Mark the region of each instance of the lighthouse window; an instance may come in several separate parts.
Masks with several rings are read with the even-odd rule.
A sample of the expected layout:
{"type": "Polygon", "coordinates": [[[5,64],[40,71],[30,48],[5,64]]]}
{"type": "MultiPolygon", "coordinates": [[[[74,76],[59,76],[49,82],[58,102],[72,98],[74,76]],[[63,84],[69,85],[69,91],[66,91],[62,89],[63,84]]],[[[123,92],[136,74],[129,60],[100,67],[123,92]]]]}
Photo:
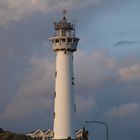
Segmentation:
{"type": "Polygon", "coordinates": [[[70,38],[68,38],[68,42],[72,42],[72,39],[70,38]]]}
{"type": "Polygon", "coordinates": [[[56,90],[54,93],[54,99],[56,96],[56,90]]]}
{"type": "Polygon", "coordinates": [[[65,43],[65,39],[61,39],[63,43],[64,41],[65,43]]]}
{"type": "Polygon", "coordinates": [[[55,120],[55,113],[54,111],[53,117],[55,120]]]}
{"type": "Polygon", "coordinates": [[[59,39],[54,40],[57,42],[55,43],[59,43],[59,39]]]}
{"type": "Polygon", "coordinates": [[[57,71],[55,71],[55,78],[57,75],[57,71]]]}
{"type": "Polygon", "coordinates": [[[76,113],[76,103],[74,106],[74,110],[76,113]]]}
{"type": "Polygon", "coordinates": [[[64,36],[66,35],[66,31],[65,30],[61,30],[61,35],[64,36]]]}
{"type": "Polygon", "coordinates": [[[72,84],[74,85],[75,84],[72,80],[72,84]]]}

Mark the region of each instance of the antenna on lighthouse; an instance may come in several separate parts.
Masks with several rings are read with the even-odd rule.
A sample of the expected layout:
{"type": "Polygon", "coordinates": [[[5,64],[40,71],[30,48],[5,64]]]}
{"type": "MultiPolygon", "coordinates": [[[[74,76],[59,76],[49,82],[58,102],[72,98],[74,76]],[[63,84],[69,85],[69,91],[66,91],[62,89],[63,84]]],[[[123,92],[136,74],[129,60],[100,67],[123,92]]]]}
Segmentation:
{"type": "Polygon", "coordinates": [[[67,11],[65,7],[63,10],[63,19],[67,19],[66,18],[67,11]]]}

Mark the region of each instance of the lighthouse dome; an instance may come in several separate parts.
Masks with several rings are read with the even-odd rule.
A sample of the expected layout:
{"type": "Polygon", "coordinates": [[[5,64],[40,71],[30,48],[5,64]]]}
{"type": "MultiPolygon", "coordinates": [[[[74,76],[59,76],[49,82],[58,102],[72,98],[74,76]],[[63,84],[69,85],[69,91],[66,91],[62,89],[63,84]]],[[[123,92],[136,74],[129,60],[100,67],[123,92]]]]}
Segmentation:
{"type": "Polygon", "coordinates": [[[54,22],[55,30],[63,29],[67,29],[74,30],[74,24],[71,23],[67,21],[65,14],[64,12],[63,18],[57,23],[58,22],[54,22]]]}

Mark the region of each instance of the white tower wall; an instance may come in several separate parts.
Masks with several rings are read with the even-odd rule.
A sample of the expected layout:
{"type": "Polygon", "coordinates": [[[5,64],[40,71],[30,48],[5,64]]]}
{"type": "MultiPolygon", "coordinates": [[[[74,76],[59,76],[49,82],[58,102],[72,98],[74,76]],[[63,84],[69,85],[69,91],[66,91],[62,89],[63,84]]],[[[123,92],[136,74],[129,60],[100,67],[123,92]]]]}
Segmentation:
{"type": "Polygon", "coordinates": [[[55,88],[56,92],[55,101],[55,109],[54,128],[54,133],[55,131],[54,139],[67,139],[69,135],[72,138],[76,137],[75,136],[75,111],[74,95],[74,83],[73,64],[73,53],[71,52],[58,51],[57,53],[56,60],[56,83],[55,88]]]}

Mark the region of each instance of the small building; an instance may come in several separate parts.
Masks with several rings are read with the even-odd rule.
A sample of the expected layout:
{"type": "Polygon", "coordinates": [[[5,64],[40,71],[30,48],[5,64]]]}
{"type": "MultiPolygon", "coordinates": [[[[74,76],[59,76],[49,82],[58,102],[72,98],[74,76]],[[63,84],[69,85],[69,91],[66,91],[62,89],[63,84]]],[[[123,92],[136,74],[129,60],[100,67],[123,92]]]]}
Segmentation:
{"type": "Polygon", "coordinates": [[[88,140],[89,131],[85,129],[85,127],[82,128],[84,129],[78,129],[80,130],[76,131],[76,139],[79,140],[88,140]]]}
{"type": "Polygon", "coordinates": [[[36,131],[33,131],[26,134],[26,136],[28,136],[36,140],[51,140],[51,139],[53,136],[53,131],[49,129],[49,130],[42,131],[41,129],[37,129],[36,131]]]}
{"type": "Polygon", "coordinates": [[[77,140],[81,140],[83,136],[83,131],[84,130],[80,129],[76,131],[76,138],[77,140]]]}
{"type": "MultiPolygon", "coordinates": [[[[36,140],[51,140],[53,138],[54,134],[52,130],[51,129],[43,131],[40,129],[35,130],[37,131],[33,131],[26,134],[26,136],[28,136],[36,140]]],[[[76,139],[79,140],[83,140],[84,138],[83,139],[83,134],[84,130],[82,129],[80,129],[76,131],[76,139]]]]}

